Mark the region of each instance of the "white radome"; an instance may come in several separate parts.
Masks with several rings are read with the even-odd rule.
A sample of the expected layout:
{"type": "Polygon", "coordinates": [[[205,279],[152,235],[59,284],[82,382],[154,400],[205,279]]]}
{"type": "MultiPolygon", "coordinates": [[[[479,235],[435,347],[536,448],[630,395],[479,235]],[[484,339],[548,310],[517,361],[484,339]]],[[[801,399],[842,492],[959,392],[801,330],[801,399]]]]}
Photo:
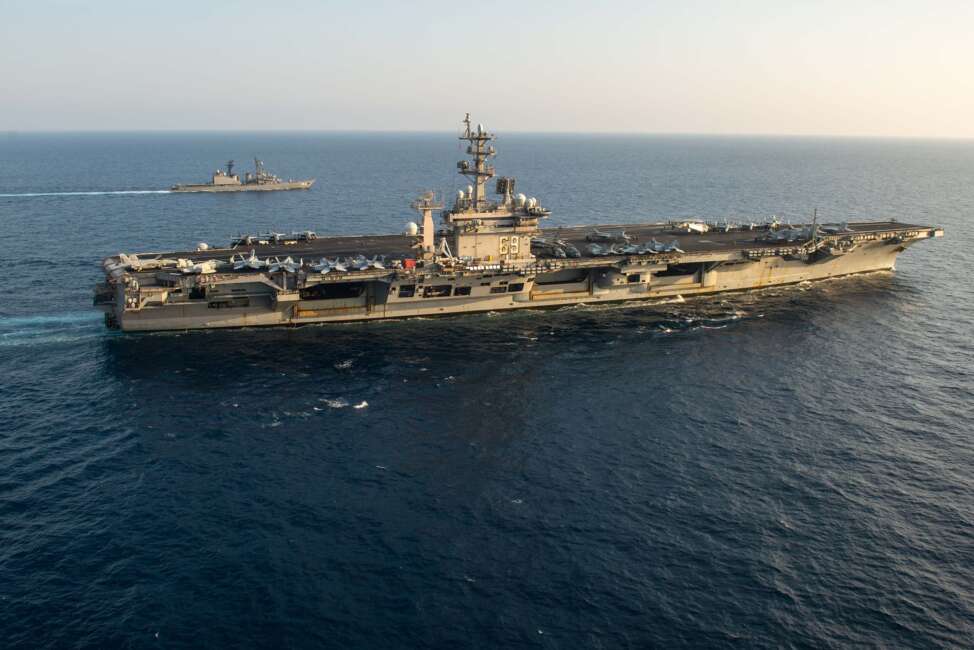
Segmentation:
{"type": "Polygon", "coordinates": [[[419,233],[419,226],[414,222],[408,222],[406,225],[405,231],[406,235],[415,236],[419,233]]]}
{"type": "Polygon", "coordinates": [[[199,251],[206,251],[209,249],[209,245],[205,242],[199,242],[197,245],[196,250],[199,251]]]}

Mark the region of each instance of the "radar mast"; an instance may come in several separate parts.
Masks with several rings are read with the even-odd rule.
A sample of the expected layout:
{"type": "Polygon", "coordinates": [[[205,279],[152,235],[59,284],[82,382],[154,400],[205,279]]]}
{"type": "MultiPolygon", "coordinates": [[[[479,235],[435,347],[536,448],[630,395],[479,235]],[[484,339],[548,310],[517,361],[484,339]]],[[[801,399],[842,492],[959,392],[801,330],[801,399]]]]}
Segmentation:
{"type": "Polygon", "coordinates": [[[470,210],[478,212],[492,209],[487,200],[486,182],[495,175],[494,166],[489,163],[488,159],[496,154],[496,149],[488,143],[494,140],[494,135],[489,133],[483,124],[478,124],[475,130],[471,128],[470,114],[466,113],[464,121],[465,129],[459,139],[468,142],[466,153],[472,156],[473,161],[463,160],[457,163],[459,173],[473,180],[473,195],[468,197],[470,210]]]}

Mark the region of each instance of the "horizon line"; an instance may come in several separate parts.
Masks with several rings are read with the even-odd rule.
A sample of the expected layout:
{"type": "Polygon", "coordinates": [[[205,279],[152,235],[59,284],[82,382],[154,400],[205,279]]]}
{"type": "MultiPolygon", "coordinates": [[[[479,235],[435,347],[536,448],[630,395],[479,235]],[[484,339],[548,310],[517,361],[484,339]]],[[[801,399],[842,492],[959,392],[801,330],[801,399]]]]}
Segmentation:
{"type": "MultiPolygon", "coordinates": [[[[838,133],[834,134],[763,132],[647,131],[576,131],[554,130],[515,130],[502,130],[499,134],[538,135],[609,136],[624,137],[698,137],[763,138],[838,139],[873,139],[966,141],[974,139],[974,135],[910,135],[838,133]]],[[[7,137],[22,135],[153,134],[321,134],[426,135],[458,134],[459,130],[454,131],[441,129],[224,129],[191,128],[134,128],[130,129],[0,129],[0,133],[7,137]]]]}

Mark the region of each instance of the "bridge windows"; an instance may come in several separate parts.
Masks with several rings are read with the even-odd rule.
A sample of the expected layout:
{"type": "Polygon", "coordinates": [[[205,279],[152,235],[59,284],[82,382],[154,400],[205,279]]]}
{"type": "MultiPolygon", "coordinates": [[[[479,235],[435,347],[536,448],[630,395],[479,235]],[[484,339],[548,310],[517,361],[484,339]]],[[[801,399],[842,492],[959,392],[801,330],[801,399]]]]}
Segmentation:
{"type": "Polygon", "coordinates": [[[453,295],[456,296],[469,296],[471,293],[471,286],[458,286],[454,288],[453,295]]]}
{"type": "Polygon", "coordinates": [[[410,298],[414,297],[416,288],[414,284],[407,284],[405,285],[400,285],[398,292],[398,298],[410,298]]]}

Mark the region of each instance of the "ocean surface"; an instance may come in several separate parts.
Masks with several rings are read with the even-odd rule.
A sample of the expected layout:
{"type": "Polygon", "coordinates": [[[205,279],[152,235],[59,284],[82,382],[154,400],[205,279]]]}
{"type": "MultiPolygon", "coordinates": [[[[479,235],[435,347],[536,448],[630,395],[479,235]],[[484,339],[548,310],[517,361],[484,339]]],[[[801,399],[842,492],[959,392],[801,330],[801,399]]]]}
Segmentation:
{"type": "Polygon", "coordinates": [[[496,168],[554,211],[549,225],[614,223],[683,217],[806,220],[816,207],[822,221],[889,219],[945,226],[946,238],[921,243],[901,255],[896,272],[682,303],[610,306],[303,328],[130,335],[107,331],[90,301],[103,255],[224,243],[240,231],[313,229],[322,234],[399,232],[414,216],[407,203],[426,188],[451,193],[465,184],[454,172],[462,153],[453,134],[16,134],[0,135],[0,642],[3,648],[422,647],[540,648],[755,647],[971,647],[974,623],[974,141],[500,134],[496,168]],[[255,154],[280,176],[319,179],[309,192],[211,195],[160,193],[175,182],[202,181],[228,157],[244,172],[255,154]]]}

